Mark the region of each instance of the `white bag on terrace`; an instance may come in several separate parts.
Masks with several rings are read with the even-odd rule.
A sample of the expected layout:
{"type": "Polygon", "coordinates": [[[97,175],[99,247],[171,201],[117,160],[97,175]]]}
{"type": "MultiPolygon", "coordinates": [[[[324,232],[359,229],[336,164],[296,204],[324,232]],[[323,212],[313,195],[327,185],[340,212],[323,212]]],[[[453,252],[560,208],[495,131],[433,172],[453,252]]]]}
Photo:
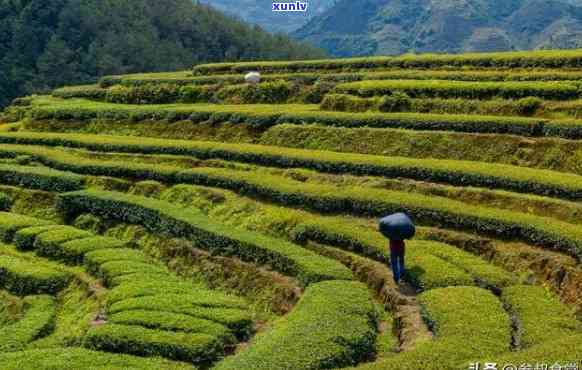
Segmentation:
{"type": "Polygon", "coordinates": [[[255,71],[256,72],[250,72],[245,75],[245,81],[248,83],[253,84],[257,84],[259,83],[261,79],[261,75],[260,73],[255,71]]]}

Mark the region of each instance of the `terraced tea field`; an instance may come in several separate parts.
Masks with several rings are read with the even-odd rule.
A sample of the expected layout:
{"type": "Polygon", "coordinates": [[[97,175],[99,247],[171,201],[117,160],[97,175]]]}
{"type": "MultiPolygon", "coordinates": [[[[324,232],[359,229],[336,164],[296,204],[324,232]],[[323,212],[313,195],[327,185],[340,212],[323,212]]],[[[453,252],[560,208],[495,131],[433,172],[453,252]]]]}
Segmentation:
{"type": "Polygon", "coordinates": [[[194,66],[192,71],[105,77],[97,85],[65,87],[46,95],[18,98],[0,117],[0,363],[2,369],[72,368],[207,369],[466,369],[477,364],[542,365],[582,366],[582,50],[517,53],[385,57],[293,62],[229,63],[194,66]],[[405,210],[419,224],[416,238],[408,242],[405,283],[397,287],[390,272],[387,242],[377,231],[377,218],[405,210]],[[244,72],[258,69],[264,76],[259,85],[245,85],[244,72]]]}

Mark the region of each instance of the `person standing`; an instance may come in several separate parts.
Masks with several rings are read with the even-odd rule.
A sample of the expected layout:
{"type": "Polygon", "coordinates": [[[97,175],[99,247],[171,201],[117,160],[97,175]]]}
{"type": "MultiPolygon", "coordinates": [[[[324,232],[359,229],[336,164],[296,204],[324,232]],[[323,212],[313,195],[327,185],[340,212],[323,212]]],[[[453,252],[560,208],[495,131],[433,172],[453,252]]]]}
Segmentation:
{"type": "Polygon", "coordinates": [[[389,246],[390,252],[390,260],[394,281],[399,284],[405,273],[405,252],[406,246],[404,241],[413,238],[416,232],[416,228],[414,222],[406,213],[400,212],[382,218],[379,223],[379,229],[380,233],[390,240],[389,246]]]}
{"type": "Polygon", "coordinates": [[[390,258],[391,266],[393,273],[393,277],[396,284],[400,284],[399,283],[405,272],[405,241],[401,240],[390,239],[390,258]]]}

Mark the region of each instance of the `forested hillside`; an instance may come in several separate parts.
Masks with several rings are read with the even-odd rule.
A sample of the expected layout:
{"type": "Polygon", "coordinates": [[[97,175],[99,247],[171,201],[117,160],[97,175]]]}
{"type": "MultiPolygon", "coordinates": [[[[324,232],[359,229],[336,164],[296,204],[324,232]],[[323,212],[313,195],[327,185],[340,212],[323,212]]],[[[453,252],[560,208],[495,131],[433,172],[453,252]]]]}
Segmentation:
{"type": "Polygon", "coordinates": [[[62,0],[0,0],[0,108],[15,97],[69,83],[81,83],[93,81],[99,76],[107,74],[168,70],[186,68],[197,62],[254,59],[291,59],[321,56],[321,52],[309,47],[294,42],[284,36],[275,36],[228,17],[204,5],[193,4],[191,0],[88,0],[84,1],[62,0]]]}
{"type": "Polygon", "coordinates": [[[336,56],[379,55],[394,55],[410,52],[445,52],[526,50],[542,48],[578,48],[582,39],[582,3],[577,0],[370,0],[339,0],[336,5],[314,19],[293,35],[299,39],[312,42],[336,56]]]}

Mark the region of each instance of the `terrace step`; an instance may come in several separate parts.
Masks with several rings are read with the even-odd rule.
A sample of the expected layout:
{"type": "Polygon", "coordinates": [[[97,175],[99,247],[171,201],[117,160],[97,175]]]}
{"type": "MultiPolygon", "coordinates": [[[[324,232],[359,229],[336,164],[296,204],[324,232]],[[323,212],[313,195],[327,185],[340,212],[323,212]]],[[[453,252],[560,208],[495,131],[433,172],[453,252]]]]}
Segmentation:
{"type": "Polygon", "coordinates": [[[56,268],[47,264],[41,265],[35,261],[30,261],[10,255],[0,255],[0,287],[16,295],[22,296],[42,294],[55,295],[62,290],[67,287],[72,277],[69,273],[57,270],[56,268]]]}
{"type": "MultiPolygon", "coordinates": [[[[154,262],[140,250],[123,248],[127,244],[116,239],[96,236],[86,231],[69,226],[52,225],[40,222],[33,218],[20,217],[9,213],[2,213],[0,218],[5,230],[13,230],[15,226],[20,227],[14,238],[22,248],[34,250],[37,254],[74,264],[84,263],[91,273],[101,276],[108,282],[125,277],[130,277],[130,282],[119,281],[115,284],[114,295],[118,301],[112,303],[101,313],[105,325],[94,325],[87,334],[84,344],[91,348],[145,355],[154,354],[172,359],[199,362],[211,362],[223,354],[225,349],[236,343],[235,333],[239,338],[247,338],[252,333],[252,321],[247,311],[248,307],[240,298],[213,291],[181,281],[164,267],[154,262]],[[194,311],[203,311],[205,320],[199,319],[182,320],[165,312],[168,307],[179,306],[177,302],[188,306],[194,311]],[[150,299],[163,305],[148,304],[144,307],[139,307],[139,301],[150,299]],[[136,274],[156,277],[152,280],[135,278],[136,274]],[[111,323],[107,323],[107,314],[112,314],[111,323]],[[142,309],[141,316],[135,309],[142,309]]],[[[11,255],[0,255],[0,285],[12,292],[22,295],[40,293],[56,294],[65,287],[71,275],[42,265],[36,261],[21,259],[11,255]]]]}
{"type": "Polygon", "coordinates": [[[435,114],[411,113],[357,113],[324,111],[312,104],[260,104],[238,105],[186,104],[130,105],[95,102],[83,99],[62,99],[42,97],[43,103],[34,106],[26,112],[25,116],[34,122],[49,121],[60,123],[73,121],[85,125],[96,119],[112,122],[169,121],[173,123],[179,121],[224,123],[245,124],[254,129],[267,129],[283,123],[302,125],[313,124],[328,126],[355,128],[365,127],[458,132],[520,135],[527,137],[556,137],[576,140],[582,138],[582,122],[575,120],[567,120],[559,119],[553,120],[531,117],[508,117],[481,115],[435,114]]]}
{"type": "Polygon", "coordinates": [[[317,281],[339,279],[352,280],[351,272],[339,263],[316,255],[288,242],[274,239],[256,233],[228,228],[212,221],[200,211],[192,209],[175,209],[170,203],[158,200],[112,192],[88,191],[69,194],[59,200],[59,208],[71,218],[76,214],[88,212],[104,217],[142,225],[152,231],[171,236],[177,236],[196,241],[196,246],[221,254],[236,255],[245,260],[270,264],[275,270],[295,276],[305,285],[317,281]],[[129,211],[121,212],[122,208],[129,211]],[[135,212],[129,210],[140,210],[135,212]]]}
{"type": "Polygon", "coordinates": [[[10,370],[22,370],[23,363],[32,364],[37,368],[48,368],[52,367],[57,368],[64,369],[68,367],[78,369],[94,367],[99,368],[109,368],[113,366],[126,369],[131,368],[149,370],[192,370],[192,364],[176,362],[154,358],[146,358],[138,357],[122,354],[116,354],[90,350],[76,347],[66,347],[68,348],[46,349],[37,349],[0,354],[0,359],[3,369],[10,370]]]}
{"type": "Polygon", "coordinates": [[[32,295],[23,298],[24,311],[22,319],[10,324],[0,327],[0,352],[8,352],[19,351],[25,349],[27,344],[35,340],[43,337],[47,335],[53,330],[57,308],[54,297],[43,295],[32,295]]]}
{"type": "Polygon", "coordinates": [[[451,370],[459,368],[458,364],[480,356],[492,358],[509,350],[510,336],[510,320],[498,299],[489,291],[474,287],[450,287],[431,290],[420,295],[419,299],[428,320],[435,330],[435,336],[434,340],[421,343],[412,350],[373,363],[361,365],[357,369],[414,369],[421,368],[433,370],[451,370]]]}
{"type": "Polygon", "coordinates": [[[579,50],[541,50],[535,51],[494,52],[490,53],[468,53],[456,55],[448,54],[423,54],[419,55],[409,54],[398,56],[357,57],[351,58],[295,61],[276,61],[240,62],[201,64],[193,67],[193,75],[208,75],[230,73],[241,73],[249,71],[259,71],[264,73],[281,72],[358,70],[362,69],[369,70],[392,68],[412,68],[433,69],[454,67],[458,69],[465,67],[488,70],[492,69],[539,68],[578,68],[582,57],[579,50]]]}
{"type": "Polygon", "coordinates": [[[113,324],[108,324],[96,326],[90,328],[84,340],[84,345],[90,349],[101,350],[116,353],[123,353],[142,356],[164,357],[174,360],[188,362],[197,364],[210,362],[224,353],[218,339],[206,334],[194,334],[148,329],[137,326],[113,324]]]}
{"type": "Polygon", "coordinates": [[[250,369],[254,368],[277,369],[310,369],[328,367],[336,368],[356,363],[366,358],[373,348],[378,328],[371,297],[365,285],[356,282],[334,281],[326,281],[310,285],[293,311],[285,317],[275,322],[271,329],[260,334],[255,338],[251,345],[234,356],[228,358],[218,364],[216,369],[250,369]]]}

